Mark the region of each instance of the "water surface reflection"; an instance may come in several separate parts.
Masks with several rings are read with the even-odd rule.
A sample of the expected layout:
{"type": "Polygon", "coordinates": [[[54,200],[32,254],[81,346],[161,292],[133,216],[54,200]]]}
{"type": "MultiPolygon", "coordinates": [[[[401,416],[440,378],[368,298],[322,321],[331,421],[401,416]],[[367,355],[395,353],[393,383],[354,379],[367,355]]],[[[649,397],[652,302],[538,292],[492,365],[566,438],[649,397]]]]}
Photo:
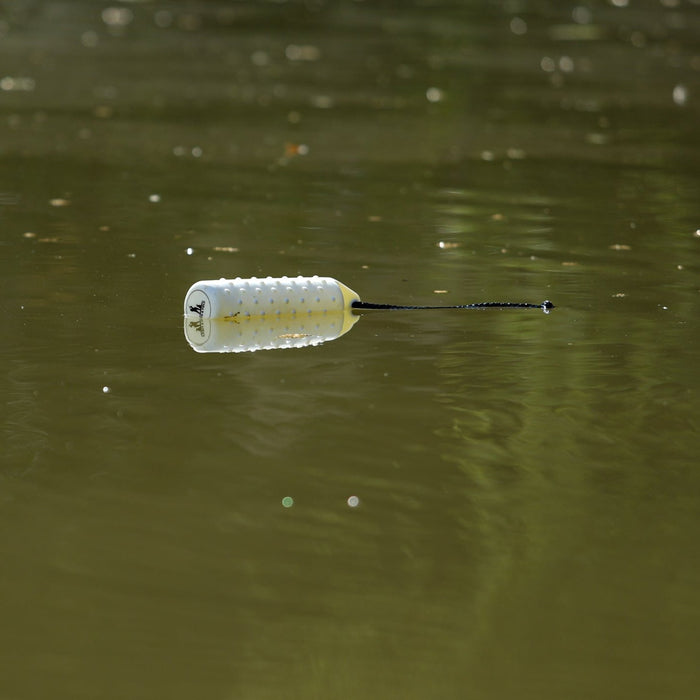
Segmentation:
{"type": "Polygon", "coordinates": [[[0,270],[3,278],[0,393],[6,398],[0,421],[0,602],[2,617],[0,696],[76,698],[141,696],[462,698],[535,697],[694,698],[698,688],[698,467],[698,257],[698,7],[688,2],[533,3],[406,3],[399,8],[340,0],[336,3],[66,3],[16,2],[1,9],[0,270]],[[373,300],[409,302],[552,298],[557,312],[409,313],[367,315],[338,341],[287,353],[195,354],[182,338],[181,299],[192,280],[300,274],[332,274],[373,300]]]}

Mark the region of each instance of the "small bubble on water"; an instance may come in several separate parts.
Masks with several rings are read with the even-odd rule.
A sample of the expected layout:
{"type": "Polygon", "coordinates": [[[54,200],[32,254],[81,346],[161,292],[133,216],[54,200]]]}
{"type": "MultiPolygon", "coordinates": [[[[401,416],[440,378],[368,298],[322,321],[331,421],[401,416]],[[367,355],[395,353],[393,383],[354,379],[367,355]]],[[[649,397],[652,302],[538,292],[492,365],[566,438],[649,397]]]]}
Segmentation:
{"type": "Polygon", "coordinates": [[[347,499],[347,503],[349,507],[354,508],[358,506],[360,502],[358,497],[356,496],[351,496],[347,499]]]}
{"type": "Polygon", "coordinates": [[[193,255],[194,251],[194,249],[190,247],[189,246],[186,250],[186,254],[189,256],[193,255]]]}
{"type": "Polygon", "coordinates": [[[152,203],[158,203],[162,200],[159,194],[152,194],[150,195],[149,196],[149,201],[152,203]]]}
{"type": "Polygon", "coordinates": [[[282,499],[282,503],[283,507],[288,508],[292,507],[294,503],[293,497],[287,496],[282,499]]]}
{"type": "Polygon", "coordinates": [[[111,393],[111,388],[108,386],[103,386],[102,388],[102,392],[105,394],[111,393]]]}

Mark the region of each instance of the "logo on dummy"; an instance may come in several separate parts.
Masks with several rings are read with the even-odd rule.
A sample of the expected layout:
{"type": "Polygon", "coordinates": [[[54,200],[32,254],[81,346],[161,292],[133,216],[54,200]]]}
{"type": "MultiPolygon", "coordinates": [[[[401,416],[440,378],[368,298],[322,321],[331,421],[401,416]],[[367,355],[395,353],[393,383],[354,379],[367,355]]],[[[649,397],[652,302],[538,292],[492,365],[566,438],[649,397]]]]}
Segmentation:
{"type": "Polygon", "coordinates": [[[203,300],[198,304],[194,305],[190,305],[189,308],[190,312],[195,313],[202,319],[206,302],[207,301],[203,300]]]}

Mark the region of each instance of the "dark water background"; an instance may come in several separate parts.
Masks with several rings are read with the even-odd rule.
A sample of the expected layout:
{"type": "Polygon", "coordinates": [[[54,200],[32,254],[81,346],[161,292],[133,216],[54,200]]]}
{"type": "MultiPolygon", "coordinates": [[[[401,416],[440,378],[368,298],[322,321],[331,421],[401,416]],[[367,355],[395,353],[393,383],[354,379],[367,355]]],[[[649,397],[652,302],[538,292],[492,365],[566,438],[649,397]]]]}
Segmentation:
{"type": "Polygon", "coordinates": [[[0,396],[0,698],[349,698],[695,699],[700,685],[700,387],[698,363],[700,282],[700,5],[696,0],[179,2],[4,2],[0,10],[0,396]],[[299,274],[336,276],[368,301],[410,303],[552,300],[558,308],[548,316],[538,311],[406,312],[365,315],[343,338],[314,348],[235,355],[196,355],[182,336],[182,300],[189,285],[202,278],[299,274]]]}

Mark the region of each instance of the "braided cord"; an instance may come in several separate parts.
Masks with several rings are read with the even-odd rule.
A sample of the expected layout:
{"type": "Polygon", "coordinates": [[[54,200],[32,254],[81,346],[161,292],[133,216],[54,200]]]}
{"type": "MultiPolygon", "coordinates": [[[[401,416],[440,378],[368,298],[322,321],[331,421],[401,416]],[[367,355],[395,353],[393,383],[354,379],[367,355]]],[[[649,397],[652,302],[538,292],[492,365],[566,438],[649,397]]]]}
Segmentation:
{"type": "Polygon", "coordinates": [[[549,300],[545,300],[543,303],[539,304],[512,302],[482,302],[460,305],[434,306],[408,305],[378,304],[356,300],[352,304],[352,308],[359,310],[416,310],[461,309],[496,308],[533,308],[540,309],[547,313],[555,306],[549,300]]]}

